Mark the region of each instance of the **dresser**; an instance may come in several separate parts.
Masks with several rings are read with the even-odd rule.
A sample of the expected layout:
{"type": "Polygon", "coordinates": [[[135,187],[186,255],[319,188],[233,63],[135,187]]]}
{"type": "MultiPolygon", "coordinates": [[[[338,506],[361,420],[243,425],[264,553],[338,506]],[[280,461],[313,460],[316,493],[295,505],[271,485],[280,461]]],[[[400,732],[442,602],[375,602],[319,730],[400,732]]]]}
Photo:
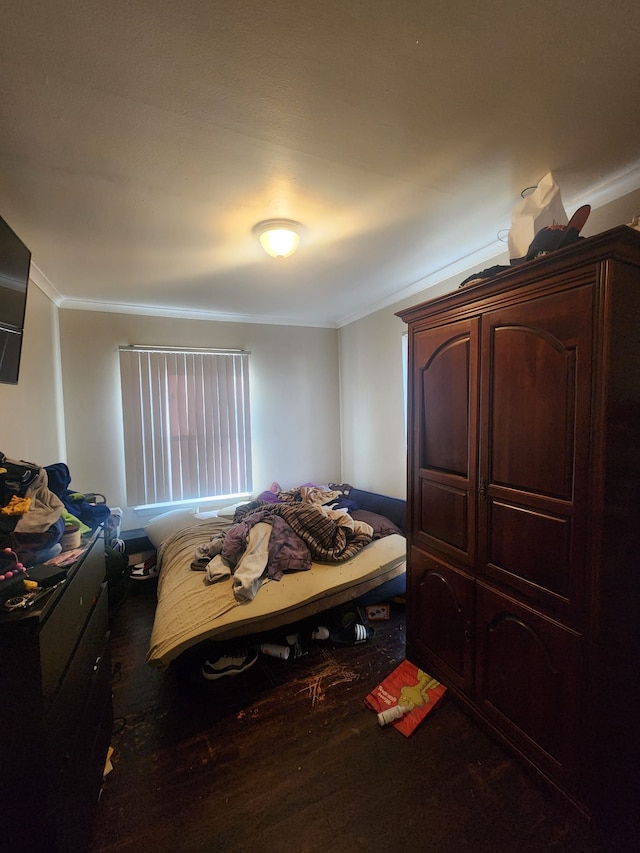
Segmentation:
{"type": "Polygon", "coordinates": [[[408,324],[409,354],[407,658],[446,684],[455,698],[524,762],[587,816],[609,818],[633,806],[638,788],[640,669],[640,233],[625,225],[397,314],[408,324]]]}
{"type": "Polygon", "coordinates": [[[105,581],[104,541],[99,531],[92,537],[83,555],[68,569],[66,580],[29,610],[0,613],[0,786],[3,814],[0,847],[1,851],[46,851],[50,853],[88,850],[93,816],[97,805],[112,728],[111,682],[108,621],[108,596],[105,581]]]}

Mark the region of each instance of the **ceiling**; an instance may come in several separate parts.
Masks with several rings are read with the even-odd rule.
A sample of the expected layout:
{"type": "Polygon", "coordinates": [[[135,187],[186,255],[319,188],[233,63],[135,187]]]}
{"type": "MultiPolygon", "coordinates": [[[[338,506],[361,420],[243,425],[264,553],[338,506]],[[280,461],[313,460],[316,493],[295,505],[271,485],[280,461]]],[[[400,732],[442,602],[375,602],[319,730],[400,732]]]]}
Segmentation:
{"type": "Polygon", "coordinates": [[[523,1],[513,0],[317,0],[314,4],[284,0],[82,0],[50,2],[21,0],[3,9],[0,33],[0,213],[31,249],[34,273],[61,307],[133,311],[234,320],[336,327],[426,288],[459,268],[482,267],[506,246],[501,243],[521,191],[552,170],[569,216],[580,202],[603,203],[640,187],[640,75],[638,65],[640,6],[636,0],[523,1]],[[304,225],[299,252],[284,261],[267,257],[251,230],[258,221],[273,217],[293,218],[304,225]]]}

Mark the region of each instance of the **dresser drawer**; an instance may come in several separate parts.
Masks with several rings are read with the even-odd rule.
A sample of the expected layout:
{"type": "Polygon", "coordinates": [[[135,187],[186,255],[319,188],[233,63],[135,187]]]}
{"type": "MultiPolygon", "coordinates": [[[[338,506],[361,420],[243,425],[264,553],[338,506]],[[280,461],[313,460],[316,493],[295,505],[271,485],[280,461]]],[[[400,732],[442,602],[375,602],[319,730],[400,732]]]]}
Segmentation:
{"type": "Polygon", "coordinates": [[[45,738],[48,742],[51,765],[55,773],[64,759],[83,724],[87,703],[95,684],[108,657],[108,596],[106,584],[102,585],[98,599],[80,639],[49,711],[44,718],[45,738]]]}
{"type": "Polygon", "coordinates": [[[40,647],[42,678],[42,691],[45,702],[51,699],[60,682],[79,637],[99,594],[101,585],[105,578],[104,544],[101,538],[93,542],[72,575],[62,587],[62,593],[53,611],[41,628],[40,639],[40,647]]]}
{"type": "Polygon", "coordinates": [[[97,803],[112,726],[111,665],[109,649],[108,590],[105,581],[104,543],[98,531],[74,564],[67,569],[67,581],[44,600],[42,606],[0,615],[0,673],[2,684],[0,705],[5,713],[0,730],[0,762],[3,785],[3,804],[0,849],[4,853],[85,853],[89,848],[91,823],[97,803]]]}
{"type": "Polygon", "coordinates": [[[101,592],[64,677],[50,713],[44,718],[45,738],[48,748],[48,823],[56,828],[57,849],[68,851],[85,851],[91,823],[97,802],[112,725],[111,680],[108,621],[108,594],[104,583],[101,592]]]}

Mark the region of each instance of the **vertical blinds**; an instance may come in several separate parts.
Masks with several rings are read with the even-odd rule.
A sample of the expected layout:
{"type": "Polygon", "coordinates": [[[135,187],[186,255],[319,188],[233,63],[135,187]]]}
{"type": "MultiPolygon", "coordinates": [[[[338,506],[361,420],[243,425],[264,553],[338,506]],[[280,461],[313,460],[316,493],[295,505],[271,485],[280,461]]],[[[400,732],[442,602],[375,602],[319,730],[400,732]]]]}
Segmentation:
{"type": "Polygon", "coordinates": [[[128,506],[161,503],[250,492],[252,488],[250,413],[249,404],[249,353],[131,348],[119,350],[123,409],[127,494],[128,506]]]}

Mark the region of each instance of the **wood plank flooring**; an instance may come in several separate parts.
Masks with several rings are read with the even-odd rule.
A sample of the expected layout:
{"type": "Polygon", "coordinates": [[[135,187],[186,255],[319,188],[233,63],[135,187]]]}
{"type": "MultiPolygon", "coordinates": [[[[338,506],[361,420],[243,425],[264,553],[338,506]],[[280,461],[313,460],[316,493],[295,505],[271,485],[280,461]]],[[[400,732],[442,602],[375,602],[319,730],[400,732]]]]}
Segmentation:
{"type": "Polygon", "coordinates": [[[414,851],[424,853],[490,853],[569,851],[573,853],[615,853],[640,849],[639,839],[623,832],[605,839],[529,774],[462,712],[449,695],[408,739],[391,727],[380,728],[375,714],[364,706],[364,698],[404,657],[404,609],[394,604],[389,622],[375,623],[375,636],[365,645],[345,647],[316,642],[306,656],[286,661],[261,656],[255,666],[243,675],[207,682],[198,677],[199,657],[161,675],[144,664],[155,606],[155,582],[133,584],[112,622],[113,694],[114,698],[113,771],[107,775],[98,810],[91,852],[216,853],[306,853],[414,851]]]}

